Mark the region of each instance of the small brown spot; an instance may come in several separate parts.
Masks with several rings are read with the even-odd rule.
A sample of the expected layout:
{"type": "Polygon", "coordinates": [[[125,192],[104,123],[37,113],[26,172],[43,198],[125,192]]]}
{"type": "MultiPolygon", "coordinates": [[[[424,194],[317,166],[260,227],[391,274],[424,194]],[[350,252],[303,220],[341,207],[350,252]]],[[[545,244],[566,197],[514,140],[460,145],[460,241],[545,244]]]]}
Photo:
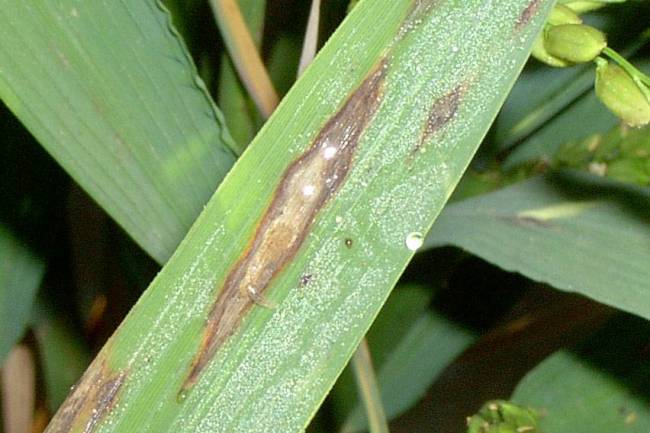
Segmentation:
{"type": "Polygon", "coordinates": [[[413,0],[404,20],[403,20],[396,37],[394,43],[399,41],[420,24],[425,16],[429,14],[431,10],[441,2],[441,0],[413,0]]]}
{"type": "Polygon", "coordinates": [[[125,370],[112,371],[108,366],[104,357],[100,354],[84,374],[53,418],[48,427],[47,433],[67,433],[71,431],[76,431],[86,433],[91,433],[114,407],[127,375],[125,370]]]}
{"type": "Polygon", "coordinates": [[[305,287],[311,282],[312,278],[312,274],[303,274],[302,276],[301,274],[299,286],[302,288],[305,287]]]}
{"type": "Polygon", "coordinates": [[[205,367],[228,337],[233,334],[243,317],[255,302],[259,303],[274,277],[279,274],[295,255],[308,235],[317,214],[343,184],[350,169],[360,139],[380,105],[383,94],[383,84],[387,69],[387,60],[383,58],[336,113],[327,121],[306,151],[289,165],[282,175],[271,200],[246,248],[231,268],[208,314],[201,343],[178,395],[182,394],[194,384],[205,367]]]}
{"type": "Polygon", "coordinates": [[[541,0],[531,0],[524,10],[522,11],[515,24],[515,30],[519,31],[528,24],[537,12],[541,4],[541,0]]]}
{"type": "Polygon", "coordinates": [[[431,108],[422,132],[420,141],[415,147],[412,152],[413,154],[423,150],[425,144],[431,137],[435,133],[452,120],[456,113],[467,87],[464,81],[446,94],[436,100],[433,104],[431,108]]]}
{"type": "Polygon", "coordinates": [[[345,242],[345,246],[348,248],[352,248],[353,244],[353,240],[350,238],[346,238],[344,242],[345,242]]]}

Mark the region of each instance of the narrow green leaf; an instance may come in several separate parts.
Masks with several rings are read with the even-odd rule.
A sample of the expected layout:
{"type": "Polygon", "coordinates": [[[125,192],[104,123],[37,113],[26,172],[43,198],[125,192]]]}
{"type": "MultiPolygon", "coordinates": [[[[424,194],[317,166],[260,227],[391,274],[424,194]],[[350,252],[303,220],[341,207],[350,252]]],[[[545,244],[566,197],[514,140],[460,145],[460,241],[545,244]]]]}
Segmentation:
{"type": "MultiPolygon", "coordinates": [[[[438,375],[464,350],[475,340],[475,336],[468,330],[432,311],[427,311],[416,318],[405,336],[391,352],[378,372],[378,383],[386,416],[390,419],[396,418],[420,400],[438,375]]],[[[368,426],[362,407],[356,404],[344,424],[343,432],[363,431],[368,426]]]]}
{"type": "MultiPolygon", "coordinates": [[[[621,121],[611,113],[597,96],[592,88],[555,117],[546,123],[517,146],[505,161],[504,165],[506,169],[528,162],[538,160],[550,160],[558,149],[564,144],[571,141],[584,139],[593,134],[601,134],[608,131],[621,121]]],[[[650,59],[640,59],[634,63],[643,71],[650,72],[650,59]]],[[[581,78],[569,86],[575,85],[581,78]]]]}
{"type": "Polygon", "coordinates": [[[448,205],[426,240],[425,246],[456,245],[507,270],[519,272],[533,280],[545,282],[559,289],[579,293],[601,302],[650,319],[650,266],[650,234],[647,210],[650,206],[650,192],[646,189],[630,187],[611,181],[578,174],[565,174],[534,179],[488,194],[448,205]]]}
{"type": "Polygon", "coordinates": [[[561,351],[548,358],[528,374],[519,384],[512,398],[518,403],[533,407],[541,413],[540,428],[545,433],[610,433],[614,432],[645,433],[650,431],[650,412],[648,386],[650,382],[650,371],[642,353],[646,350],[650,326],[638,319],[625,318],[617,320],[582,346],[578,352],[561,351]]]}
{"type": "Polygon", "coordinates": [[[73,0],[54,2],[21,2],[1,0],[0,8],[0,97],[48,151],[133,238],[160,263],[168,258],[233,162],[232,141],[223,127],[221,115],[211,100],[197,74],[186,49],[169,22],[169,16],[155,0],[78,2],[73,0]]]}
{"type": "Polygon", "coordinates": [[[550,121],[544,124],[541,128],[515,148],[505,161],[504,167],[508,169],[524,163],[537,160],[550,159],[555,152],[559,149],[561,145],[569,141],[583,139],[591,134],[604,133],[616,125],[619,121],[600,101],[592,90],[582,97],[577,99],[574,104],[550,121]]]}
{"type": "MultiPolygon", "coordinates": [[[[406,336],[413,326],[414,322],[427,310],[432,298],[432,290],[419,285],[409,284],[399,285],[393,290],[365,337],[371,349],[373,364],[378,372],[399,344],[406,336]]],[[[351,410],[360,404],[358,398],[354,375],[349,364],[339,377],[330,395],[334,416],[342,422],[350,414],[351,410]]],[[[359,406],[356,410],[363,410],[359,406]]]]}
{"type": "Polygon", "coordinates": [[[302,432],[358,344],[414,252],[421,234],[429,229],[486,132],[521,67],[552,1],[520,0],[450,2],[377,0],[361,2],[342,24],[231,171],[175,253],[105,347],[48,428],[49,432],[66,431],[139,432],[302,432]],[[276,308],[265,308],[251,303],[250,293],[257,292],[276,308]],[[210,314],[212,307],[229,309],[227,314],[210,314]],[[83,402],[71,418],[69,411],[83,402]]]}
{"type": "Polygon", "coordinates": [[[70,325],[62,317],[58,317],[51,311],[47,311],[44,306],[39,306],[36,310],[35,322],[33,329],[37,344],[49,410],[56,410],[62,403],[72,387],[87,367],[91,360],[90,351],[81,338],[70,325]]]}
{"type": "Polygon", "coordinates": [[[299,36],[288,32],[282,33],[274,40],[269,52],[267,66],[270,75],[277,90],[280,95],[286,94],[296,79],[302,41],[302,35],[299,36]]]}
{"type": "Polygon", "coordinates": [[[0,366],[16,341],[22,337],[30,317],[31,308],[38,288],[44,274],[45,267],[43,262],[32,254],[30,250],[10,233],[5,226],[0,225],[0,366]]]}
{"type": "Polygon", "coordinates": [[[500,149],[507,149],[548,123],[547,122],[572,103],[593,86],[594,73],[592,64],[564,69],[559,69],[540,64],[533,60],[533,64],[521,75],[509,96],[495,124],[495,138],[500,149]]]}

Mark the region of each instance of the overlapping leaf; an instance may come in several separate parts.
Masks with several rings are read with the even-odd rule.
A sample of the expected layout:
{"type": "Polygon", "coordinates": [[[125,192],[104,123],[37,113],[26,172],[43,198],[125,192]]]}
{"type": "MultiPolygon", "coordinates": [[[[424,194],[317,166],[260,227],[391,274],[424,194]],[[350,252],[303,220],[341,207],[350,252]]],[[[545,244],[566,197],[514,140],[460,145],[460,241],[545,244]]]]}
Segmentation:
{"type": "Polygon", "coordinates": [[[154,0],[138,2],[122,1],[101,1],[19,2],[3,0],[0,7],[0,97],[48,151],[133,238],[160,263],[169,257],[233,162],[232,140],[222,126],[221,116],[205,90],[181,41],[169,24],[169,17],[154,0]]]}
{"type": "Polygon", "coordinates": [[[430,246],[448,244],[459,246],[507,270],[519,272],[534,280],[546,282],[556,288],[580,293],[604,303],[650,319],[650,266],[650,234],[648,214],[650,207],[650,195],[647,189],[630,186],[590,176],[564,173],[566,174],[534,179],[485,195],[454,203],[447,207],[430,233],[425,245],[430,246]]]}

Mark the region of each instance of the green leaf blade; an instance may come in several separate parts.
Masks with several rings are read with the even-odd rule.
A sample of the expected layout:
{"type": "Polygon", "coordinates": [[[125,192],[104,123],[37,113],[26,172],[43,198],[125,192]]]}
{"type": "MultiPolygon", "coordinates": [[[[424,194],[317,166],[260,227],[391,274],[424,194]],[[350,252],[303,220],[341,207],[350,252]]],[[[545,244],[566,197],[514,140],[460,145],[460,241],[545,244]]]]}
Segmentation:
{"type": "Polygon", "coordinates": [[[650,319],[650,306],[648,298],[650,271],[646,265],[650,260],[650,234],[644,214],[650,203],[647,190],[622,185],[615,182],[584,176],[570,175],[534,179],[482,196],[455,203],[446,208],[426,240],[425,247],[450,244],[461,247],[507,270],[519,272],[533,280],[545,282],[558,289],[580,293],[598,301],[650,319]]]}
{"type": "Polygon", "coordinates": [[[64,168],[158,261],[163,262],[168,258],[218,183],[228,170],[234,159],[230,146],[231,140],[223,126],[221,117],[198,77],[184,46],[170,25],[167,13],[153,0],[142,2],[93,2],[25,3],[5,2],[1,17],[0,95],[8,106],[64,168]]]}

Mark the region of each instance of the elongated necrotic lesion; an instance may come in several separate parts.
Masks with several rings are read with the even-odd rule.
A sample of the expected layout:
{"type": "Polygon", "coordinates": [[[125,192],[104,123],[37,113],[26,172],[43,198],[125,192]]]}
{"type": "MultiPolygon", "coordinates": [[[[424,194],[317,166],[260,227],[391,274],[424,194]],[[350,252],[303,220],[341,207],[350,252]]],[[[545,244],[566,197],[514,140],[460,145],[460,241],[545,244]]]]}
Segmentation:
{"type": "Polygon", "coordinates": [[[128,370],[112,370],[108,365],[105,355],[100,354],[87,370],[74,388],[74,390],[60,407],[48,426],[46,433],[68,433],[72,431],[78,432],[89,433],[96,431],[102,421],[106,418],[116,405],[122,388],[128,375],[128,370]]]}
{"type": "Polygon", "coordinates": [[[310,147],[285,170],[270,203],[245,251],[231,269],[208,316],[199,350],[192,363],[190,371],[181,390],[191,387],[217,350],[234,331],[243,316],[254,303],[264,304],[264,293],[273,279],[295,255],[303,243],[318,212],[342,185],[351,166],[359,139],[377,110],[382,96],[381,90],[386,71],[386,65],[383,60],[354,92],[340,109],[324,126],[310,147]]]}
{"type": "Polygon", "coordinates": [[[442,129],[455,117],[463,97],[468,85],[466,82],[461,82],[450,91],[434,101],[429,111],[421,136],[420,140],[413,150],[412,154],[423,150],[426,143],[430,140],[433,135],[442,129]]]}

